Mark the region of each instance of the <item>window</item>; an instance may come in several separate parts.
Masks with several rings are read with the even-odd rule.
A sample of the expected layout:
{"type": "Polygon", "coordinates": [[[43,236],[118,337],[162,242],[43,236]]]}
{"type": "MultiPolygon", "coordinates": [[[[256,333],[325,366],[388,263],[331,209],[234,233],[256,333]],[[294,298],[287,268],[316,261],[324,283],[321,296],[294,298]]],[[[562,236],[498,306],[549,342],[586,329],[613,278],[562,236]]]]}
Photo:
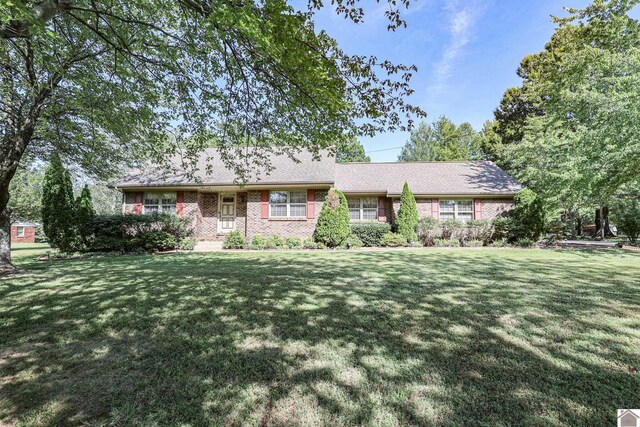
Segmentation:
{"type": "Polygon", "coordinates": [[[350,220],[354,221],[365,220],[377,220],[378,216],[377,207],[377,197],[366,197],[364,198],[351,198],[347,199],[348,204],[349,208],[349,212],[350,220]]]}
{"type": "Polygon", "coordinates": [[[144,192],[144,213],[149,214],[161,212],[176,214],[176,193],[156,193],[144,192]]]}
{"type": "Polygon", "coordinates": [[[469,200],[440,200],[439,205],[439,214],[440,220],[444,221],[452,219],[456,219],[465,223],[474,219],[473,205],[473,201],[469,200]]]}
{"type": "Polygon", "coordinates": [[[306,197],[306,191],[270,191],[270,217],[275,218],[284,218],[291,217],[302,218],[306,217],[307,212],[306,197]]]}
{"type": "Polygon", "coordinates": [[[23,226],[17,226],[16,229],[16,237],[20,238],[25,237],[25,227],[23,226]]]}

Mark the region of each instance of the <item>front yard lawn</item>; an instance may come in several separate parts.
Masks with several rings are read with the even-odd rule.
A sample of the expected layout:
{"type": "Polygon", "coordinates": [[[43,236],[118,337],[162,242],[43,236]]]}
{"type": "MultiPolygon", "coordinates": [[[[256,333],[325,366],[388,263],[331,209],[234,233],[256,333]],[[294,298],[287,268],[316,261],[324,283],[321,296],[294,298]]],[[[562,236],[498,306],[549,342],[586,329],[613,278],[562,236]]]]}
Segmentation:
{"type": "Polygon", "coordinates": [[[16,263],[30,271],[0,279],[0,424],[37,425],[463,425],[616,425],[616,408],[640,408],[640,340],[640,254],[617,251],[600,252],[535,250],[442,250],[383,252],[276,252],[187,254],[95,258],[40,263],[16,252],[16,263]]]}

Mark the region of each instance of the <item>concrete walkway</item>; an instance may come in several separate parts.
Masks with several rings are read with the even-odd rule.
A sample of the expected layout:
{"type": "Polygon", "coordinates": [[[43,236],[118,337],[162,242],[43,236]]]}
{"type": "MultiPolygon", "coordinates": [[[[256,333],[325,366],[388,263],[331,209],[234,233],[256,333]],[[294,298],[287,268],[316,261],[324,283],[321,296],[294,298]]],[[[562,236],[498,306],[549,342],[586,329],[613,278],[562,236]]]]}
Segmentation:
{"type": "Polygon", "coordinates": [[[193,252],[209,252],[222,251],[223,247],[223,241],[198,241],[195,246],[193,252]]]}

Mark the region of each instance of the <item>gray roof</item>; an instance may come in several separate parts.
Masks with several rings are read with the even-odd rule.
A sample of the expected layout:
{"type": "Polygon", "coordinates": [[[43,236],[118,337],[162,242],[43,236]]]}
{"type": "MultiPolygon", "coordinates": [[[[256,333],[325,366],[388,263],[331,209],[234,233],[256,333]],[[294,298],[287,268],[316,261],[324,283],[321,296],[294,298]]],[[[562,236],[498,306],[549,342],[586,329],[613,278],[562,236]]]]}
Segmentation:
{"type": "MultiPolygon", "coordinates": [[[[404,182],[408,182],[411,191],[417,195],[513,195],[524,187],[493,163],[488,161],[444,162],[337,163],[327,150],[320,153],[320,160],[315,159],[310,152],[304,151],[294,155],[297,162],[285,154],[279,155],[262,153],[274,169],[267,172],[258,157],[257,166],[250,166],[246,184],[274,185],[301,184],[330,184],[346,193],[379,193],[397,195],[401,193],[404,182]]],[[[168,167],[151,166],[134,172],[111,184],[118,188],[137,187],[210,186],[236,185],[236,172],[225,165],[216,149],[207,149],[198,159],[193,176],[189,176],[180,156],[175,156],[168,167]]],[[[256,164],[254,157],[250,164],[256,164]]]]}
{"type": "Polygon", "coordinates": [[[417,195],[462,195],[471,194],[482,195],[501,194],[505,195],[514,194],[524,187],[491,161],[469,161],[467,162],[435,162],[353,163],[337,164],[335,187],[346,193],[353,192],[385,192],[391,195],[401,194],[404,182],[407,182],[412,192],[417,195]]]}
{"type": "MultiPolygon", "coordinates": [[[[228,168],[223,161],[217,149],[207,149],[198,159],[195,169],[190,165],[182,166],[183,156],[175,156],[167,167],[152,166],[139,170],[135,170],[121,179],[110,184],[118,188],[151,186],[228,185],[235,185],[237,176],[236,171],[228,168]],[[193,168],[193,176],[189,176],[184,170],[193,168]]],[[[292,155],[294,159],[285,154],[279,155],[262,152],[252,148],[253,152],[250,162],[252,166],[248,166],[248,178],[246,184],[286,184],[307,183],[330,184],[334,182],[335,168],[335,161],[327,151],[320,152],[320,160],[315,159],[311,152],[304,151],[292,155]],[[272,169],[268,171],[261,160],[261,156],[269,161],[272,169]]],[[[241,153],[236,157],[242,161],[241,153]]]]}

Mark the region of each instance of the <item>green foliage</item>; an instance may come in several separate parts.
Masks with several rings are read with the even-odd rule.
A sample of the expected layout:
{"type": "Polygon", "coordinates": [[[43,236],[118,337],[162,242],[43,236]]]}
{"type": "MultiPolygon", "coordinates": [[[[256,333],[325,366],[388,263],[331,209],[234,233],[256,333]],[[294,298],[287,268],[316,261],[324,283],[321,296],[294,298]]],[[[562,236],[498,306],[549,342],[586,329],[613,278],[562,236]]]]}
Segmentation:
{"type": "Polygon", "coordinates": [[[307,237],[309,238],[304,239],[303,244],[303,248],[306,249],[315,249],[317,248],[317,244],[312,237],[307,237]]]}
{"type": "Polygon", "coordinates": [[[59,156],[54,153],[46,170],[43,184],[42,201],[41,205],[43,209],[41,213],[44,232],[51,246],[63,252],[68,252],[74,249],[77,237],[76,233],[77,229],[74,217],[74,203],[72,186],[69,172],[63,166],[59,156]]]}
{"type": "Polygon", "coordinates": [[[185,251],[190,251],[194,250],[195,247],[197,242],[195,238],[185,238],[178,242],[178,249],[185,251]]]}
{"type": "Polygon", "coordinates": [[[448,219],[450,220],[442,221],[440,224],[442,231],[441,235],[442,239],[454,239],[459,241],[463,240],[466,232],[466,228],[464,224],[460,221],[453,219],[448,219]]]}
{"type": "Polygon", "coordinates": [[[524,189],[517,193],[514,198],[515,208],[509,213],[513,221],[509,239],[513,241],[521,239],[528,239],[534,241],[538,240],[545,230],[546,224],[546,219],[543,202],[531,189],[524,189]]]}
{"type": "Polygon", "coordinates": [[[318,218],[314,234],[314,239],[317,243],[321,243],[331,248],[339,246],[351,233],[348,205],[344,194],[338,190],[331,188],[328,193],[324,202],[318,218]]]}
{"type": "Polygon", "coordinates": [[[612,206],[610,212],[610,219],[623,234],[634,244],[638,244],[638,238],[640,235],[640,203],[638,197],[619,198],[612,206]]]}
{"type": "Polygon", "coordinates": [[[364,246],[371,247],[381,246],[381,239],[384,234],[391,232],[391,228],[390,224],[377,222],[379,223],[357,223],[351,224],[351,234],[359,238],[364,246]]]}
{"type": "Polygon", "coordinates": [[[510,245],[508,241],[504,239],[497,239],[499,240],[494,240],[489,243],[489,246],[492,247],[509,247],[510,245]]]}
{"type": "Polygon", "coordinates": [[[399,161],[407,162],[414,161],[454,161],[477,160],[481,158],[480,137],[470,124],[466,122],[457,127],[448,117],[442,116],[436,121],[430,124],[423,122],[411,131],[410,139],[406,143],[398,157],[399,161]]]}
{"type": "Polygon", "coordinates": [[[438,220],[432,217],[425,217],[420,220],[417,229],[417,234],[418,238],[424,246],[432,246],[435,238],[440,238],[442,234],[442,230],[440,224],[438,220]]]}
{"type": "Polygon", "coordinates": [[[317,242],[315,248],[316,249],[321,249],[319,250],[327,249],[327,247],[325,243],[323,242],[317,242]]]}
{"type": "Polygon", "coordinates": [[[42,208],[41,204],[42,198],[42,189],[45,171],[45,167],[38,165],[30,165],[23,168],[19,168],[11,182],[9,192],[11,196],[8,205],[11,210],[12,221],[31,221],[37,223],[42,223],[42,208]]]}
{"type": "Polygon", "coordinates": [[[465,223],[466,232],[462,240],[469,241],[480,241],[484,242],[488,241],[491,237],[493,233],[493,228],[491,222],[487,220],[472,220],[465,223]]]}
{"type": "Polygon", "coordinates": [[[363,146],[356,137],[346,137],[338,143],[336,147],[336,161],[340,163],[349,162],[369,162],[371,161],[370,157],[366,155],[365,150],[363,146]]]}
{"type": "Polygon", "coordinates": [[[187,219],[168,214],[160,213],[148,215],[96,215],[90,225],[91,232],[87,239],[87,245],[84,250],[95,252],[150,252],[176,249],[192,244],[184,240],[192,240],[193,232],[187,219]]]}
{"type": "Polygon", "coordinates": [[[495,217],[492,221],[493,230],[492,241],[499,241],[503,240],[507,241],[513,234],[514,222],[510,216],[506,215],[504,216],[499,216],[495,217]]]}
{"type": "Polygon", "coordinates": [[[300,238],[294,237],[288,237],[286,240],[286,247],[290,249],[298,249],[302,248],[302,241],[300,238]]]}
{"type": "Polygon", "coordinates": [[[396,220],[397,230],[398,233],[403,235],[410,242],[417,240],[416,230],[418,225],[419,217],[415,198],[408,186],[407,181],[404,184],[400,202],[400,206],[396,220]]]}
{"type": "Polygon", "coordinates": [[[91,225],[96,214],[93,204],[91,193],[88,186],[86,184],[80,195],[76,200],[75,205],[75,216],[78,235],[77,236],[77,244],[81,247],[86,247],[88,244],[88,239],[91,233],[91,225]]]}
{"type": "Polygon", "coordinates": [[[383,235],[380,242],[381,246],[390,247],[404,247],[410,245],[407,239],[403,234],[389,232],[383,235]]]}
{"type": "Polygon", "coordinates": [[[362,240],[356,235],[352,234],[346,238],[339,247],[342,249],[355,249],[362,248],[363,244],[362,240]]]}
{"type": "Polygon", "coordinates": [[[245,239],[243,235],[242,235],[240,231],[235,230],[226,234],[223,244],[223,249],[242,249],[245,245],[245,239]]]}
{"type": "Polygon", "coordinates": [[[484,246],[485,242],[486,241],[480,240],[466,240],[463,242],[463,246],[468,247],[480,247],[484,246]]]}
{"type": "MultiPolygon", "coordinates": [[[[507,122],[513,125],[510,132],[518,143],[505,145],[505,155],[512,166],[510,171],[521,181],[540,195],[549,209],[576,212],[586,206],[606,206],[614,194],[625,185],[639,182],[640,158],[637,154],[640,149],[640,22],[627,14],[638,1],[595,1],[584,9],[571,9],[568,18],[556,18],[557,28],[543,52],[524,58],[518,74],[523,78],[521,87],[510,91],[508,106],[502,109],[511,117],[507,122]]],[[[508,132],[504,132],[503,139],[509,138],[508,132]]]]}
{"type": "Polygon", "coordinates": [[[251,249],[254,249],[261,250],[266,248],[267,242],[265,238],[262,235],[258,234],[256,236],[255,234],[251,240],[251,246],[250,244],[251,249]]]}
{"type": "Polygon", "coordinates": [[[532,247],[537,243],[533,240],[528,238],[519,238],[514,241],[514,245],[516,246],[523,247],[532,247]]]}
{"type": "Polygon", "coordinates": [[[268,249],[281,249],[285,247],[285,241],[281,236],[277,235],[272,235],[267,238],[265,248],[268,249]]]}
{"type": "Polygon", "coordinates": [[[456,239],[449,238],[446,238],[442,239],[434,239],[433,241],[433,245],[437,247],[459,247],[460,245],[460,240],[456,239]]]}

